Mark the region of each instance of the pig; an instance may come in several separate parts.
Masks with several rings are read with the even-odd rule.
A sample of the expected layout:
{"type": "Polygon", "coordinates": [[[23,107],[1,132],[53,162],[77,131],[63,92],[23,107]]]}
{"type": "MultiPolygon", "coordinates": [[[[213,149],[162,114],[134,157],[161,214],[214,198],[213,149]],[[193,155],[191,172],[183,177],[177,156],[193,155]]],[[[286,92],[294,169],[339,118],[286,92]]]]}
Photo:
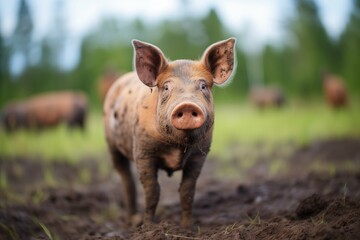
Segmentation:
{"type": "Polygon", "coordinates": [[[61,123],[65,123],[70,127],[79,127],[84,130],[88,106],[87,98],[84,93],[78,92],[62,91],[64,92],[58,92],[46,93],[34,96],[26,100],[10,103],[4,109],[1,119],[5,130],[10,131],[21,128],[30,129],[42,129],[55,126],[61,123]]]}
{"type": "Polygon", "coordinates": [[[285,98],[283,93],[280,89],[273,87],[255,87],[251,89],[250,94],[250,101],[257,107],[261,109],[267,107],[282,107],[285,102],[285,98]]]}
{"type": "Polygon", "coordinates": [[[8,132],[18,129],[25,126],[25,113],[23,105],[16,103],[11,103],[7,105],[6,105],[4,109],[2,110],[1,115],[1,126],[8,132]]]}
{"type": "Polygon", "coordinates": [[[131,169],[131,160],[135,163],[136,168],[145,196],[145,208],[142,223],[148,224],[153,222],[156,209],[159,200],[160,188],[157,178],[158,169],[165,170],[170,177],[174,171],[182,170],[182,178],[179,189],[181,209],[181,226],[189,227],[191,222],[192,208],[196,183],[210,148],[214,123],[214,111],[212,91],[213,84],[220,85],[228,83],[234,72],[235,60],[235,39],[231,38],[216,43],[208,47],[199,61],[181,60],[169,61],[158,47],[138,40],[133,40],[135,71],[125,74],[114,83],[107,94],[104,105],[104,120],[106,140],[113,163],[122,180],[128,224],[134,224],[134,220],[140,216],[137,212],[136,184],[131,169]]]}
{"type": "Polygon", "coordinates": [[[323,89],[327,103],[332,107],[336,109],[343,107],[344,107],[348,104],[348,100],[347,91],[345,87],[344,82],[340,77],[330,74],[324,74],[323,77],[323,89]]]}
{"type": "Polygon", "coordinates": [[[98,87],[98,92],[102,105],[104,102],[104,100],[108,91],[111,86],[119,76],[121,74],[118,74],[115,70],[111,69],[108,69],[99,79],[97,89],[98,87]]]}

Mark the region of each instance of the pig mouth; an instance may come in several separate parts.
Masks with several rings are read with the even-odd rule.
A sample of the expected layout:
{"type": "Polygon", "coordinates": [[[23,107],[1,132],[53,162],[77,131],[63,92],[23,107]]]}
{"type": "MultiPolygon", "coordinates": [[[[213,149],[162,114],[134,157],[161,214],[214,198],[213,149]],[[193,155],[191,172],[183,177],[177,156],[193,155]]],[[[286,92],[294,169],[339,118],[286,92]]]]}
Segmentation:
{"type": "Polygon", "coordinates": [[[206,129],[205,125],[209,125],[205,123],[204,127],[202,127],[194,129],[180,130],[168,125],[165,126],[165,130],[170,141],[179,144],[183,145],[182,144],[186,145],[193,144],[200,141],[205,137],[206,129]]]}

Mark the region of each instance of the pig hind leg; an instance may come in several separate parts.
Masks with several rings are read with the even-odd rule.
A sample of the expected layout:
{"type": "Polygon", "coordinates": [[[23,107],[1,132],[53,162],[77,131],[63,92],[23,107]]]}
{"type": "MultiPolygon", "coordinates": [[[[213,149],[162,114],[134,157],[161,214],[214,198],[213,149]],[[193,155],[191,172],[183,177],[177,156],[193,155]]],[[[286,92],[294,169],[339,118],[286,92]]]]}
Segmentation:
{"type": "Polygon", "coordinates": [[[71,128],[78,127],[83,130],[85,130],[85,125],[86,117],[87,113],[86,108],[76,105],[73,110],[72,114],[69,120],[68,121],[68,126],[71,128]]]}
{"type": "Polygon", "coordinates": [[[140,181],[143,187],[145,196],[145,210],[143,222],[147,224],[154,222],[154,217],[160,194],[160,186],[157,179],[157,168],[153,161],[149,159],[139,159],[136,162],[138,173],[139,173],[140,181]]]}
{"type": "Polygon", "coordinates": [[[130,162],[123,154],[116,150],[111,149],[110,151],[111,153],[114,166],[118,172],[121,178],[123,186],[123,194],[125,198],[125,203],[127,214],[127,219],[130,224],[132,222],[132,218],[135,214],[137,210],[136,205],[136,187],[133,175],[131,169],[130,162]]]}

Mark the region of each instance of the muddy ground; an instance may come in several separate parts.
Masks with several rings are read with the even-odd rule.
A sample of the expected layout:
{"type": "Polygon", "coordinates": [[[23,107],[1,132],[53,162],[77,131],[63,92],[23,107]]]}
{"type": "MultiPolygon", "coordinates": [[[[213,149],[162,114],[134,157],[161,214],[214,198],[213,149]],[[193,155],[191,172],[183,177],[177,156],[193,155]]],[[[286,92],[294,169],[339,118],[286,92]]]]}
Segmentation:
{"type": "MultiPolygon", "coordinates": [[[[231,154],[223,159],[209,158],[198,182],[191,230],[179,228],[180,209],[177,191],[180,174],[176,174],[170,179],[164,173],[160,173],[161,198],[157,211],[157,224],[130,228],[125,225],[120,181],[105,154],[103,159],[86,158],[75,163],[61,160],[49,161],[33,157],[0,158],[0,239],[360,239],[360,139],[351,138],[317,141],[305,146],[299,147],[289,143],[265,151],[261,144],[246,149],[240,145],[232,147],[231,154]]],[[[139,208],[143,208],[142,190],[139,186],[139,208]]]]}

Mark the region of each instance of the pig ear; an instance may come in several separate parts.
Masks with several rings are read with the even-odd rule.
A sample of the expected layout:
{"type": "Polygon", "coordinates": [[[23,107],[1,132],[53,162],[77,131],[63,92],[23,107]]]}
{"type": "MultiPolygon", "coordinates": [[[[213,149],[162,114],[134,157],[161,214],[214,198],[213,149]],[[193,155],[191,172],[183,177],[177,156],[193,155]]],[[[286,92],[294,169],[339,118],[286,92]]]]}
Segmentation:
{"type": "Polygon", "coordinates": [[[225,83],[229,79],[230,79],[233,72],[236,66],[235,51],[235,46],[236,38],[231,38],[226,40],[218,42],[208,47],[204,53],[202,59],[203,64],[208,68],[212,75],[214,83],[219,85],[225,83]]]}
{"type": "Polygon", "coordinates": [[[138,76],[141,81],[145,84],[150,87],[155,87],[157,84],[157,78],[160,72],[167,66],[167,62],[163,54],[160,49],[153,45],[143,42],[137,40],[133,40],[132,43],[134,48],[135,54],[134,58],[136,70],[138,76]]]}

